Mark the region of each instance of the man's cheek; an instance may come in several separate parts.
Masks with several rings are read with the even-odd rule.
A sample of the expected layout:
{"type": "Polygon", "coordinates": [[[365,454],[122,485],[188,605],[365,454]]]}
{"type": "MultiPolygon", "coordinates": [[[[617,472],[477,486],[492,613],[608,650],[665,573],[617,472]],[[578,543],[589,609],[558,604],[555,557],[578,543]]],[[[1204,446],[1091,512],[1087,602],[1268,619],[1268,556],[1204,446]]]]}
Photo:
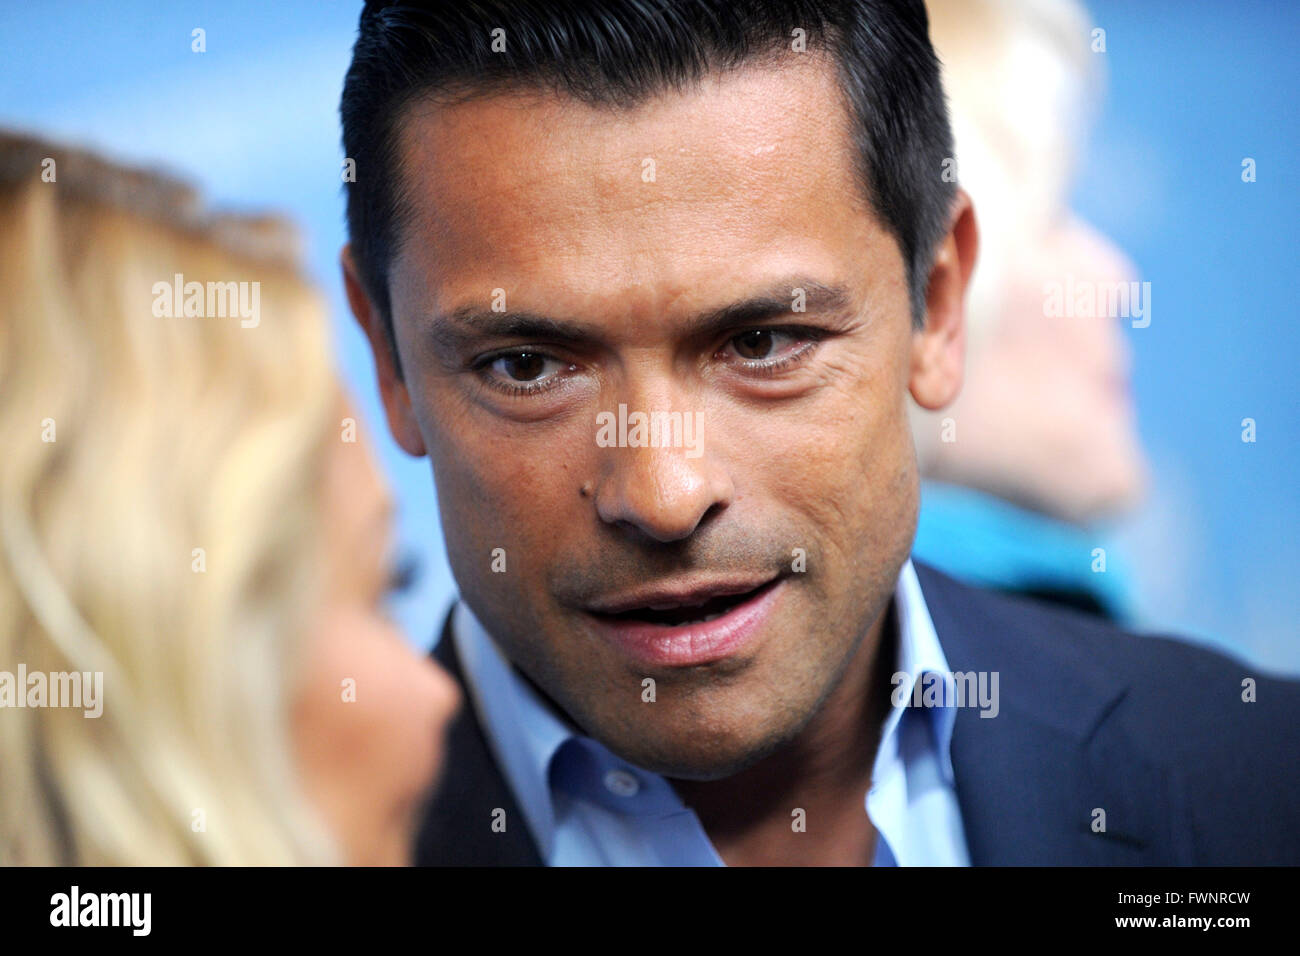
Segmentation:
{"type": "Polygon", "coordinates": [[[769,482],[792,500],[834,501],[861,490],[869,475],[864,473],[864,464],[868,470],[878,467],[879,446],[874,437],[878,431],[878,424],[871,411],[842,406],[807,415],[783,429],[778,445],[780,451],[767,462],[764,468],[769,482]]]}
{"type": "MultiPolygon", "coordinates": [[[[440,449],[436,480],[440,501],[449,503],[442,511],[450,549],[454,538],[462,565],[487,576],[486,587],[504,583],[508,592],[548,566],[563,530],[573,525],[564,512],[561,489],[565,472],[554,468],[553,454],[541,448],[534,453],[518,445],[512,449],[497,442],[460,441],[452,448],[440,449]]],[[[572,499],[578,500],[577,481],[573,482],[572,499]]]]}
{"type": "Polygon", "coordinates": [[[478,581],[488,577],[504,580],[517,562],[519,550],[508,514],[510,500],[502,498],[496,487],[498,480],[472,441],[465,441],[463,433],[456,441],[442,435],[430,448],[446,546],[453,565],[478,581]]]}

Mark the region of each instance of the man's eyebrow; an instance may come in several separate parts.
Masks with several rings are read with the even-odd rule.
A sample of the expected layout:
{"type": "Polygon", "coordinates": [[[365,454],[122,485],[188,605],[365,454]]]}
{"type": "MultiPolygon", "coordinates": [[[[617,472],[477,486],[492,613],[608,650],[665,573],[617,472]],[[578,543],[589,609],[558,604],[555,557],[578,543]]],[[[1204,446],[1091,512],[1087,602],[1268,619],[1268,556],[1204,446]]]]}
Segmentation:
{"type": "MultiPolygon", "coordinates": [[[[844,285],[824,283],[807,277],[795,276],[768,286],[756,293],[717,308],[706,310],[688,317],[677,326],[676,333],[688,336],[705,336],[752,322],[757,323],[801,314],[795,311],[796,301],[808,313],[844,312],[850,307],[855,299],[844,285]]],[[[445,346],[459,345],[485,338],[509,338],[532,339],[571,344],[580,344],[600,340],[608,333],[602,327],[586,321],[550,316],[528,309],[501,312],[469,304],[429,318],[426,333],[445,346]]]]}
{"type": "Polygon", "coordinates": [[[600,330],[584,322],[552,317],[530,310],[516,310],[508,312],[498,312],[475,305],[465,305],[446,313],[433,316],[428,320],[426,333],[445,346],[459,345],[486,338],[510,338],[535,339],[573,344],[591,341],[598,336],[600,330]]]}
{"type": "Polygon", "coordinates": [[[720,331],[750,322],[760,322],[801,314],[795,311],[796,301],[801,307],[801,312],[821,313],[846,311],[853,303],[853,296],[845,286],[825,283],[811,278],[796,276],[772,285],[758,293],[716,309],[701,313],[687,320],[686,328],[695,333],[720,331]]]}

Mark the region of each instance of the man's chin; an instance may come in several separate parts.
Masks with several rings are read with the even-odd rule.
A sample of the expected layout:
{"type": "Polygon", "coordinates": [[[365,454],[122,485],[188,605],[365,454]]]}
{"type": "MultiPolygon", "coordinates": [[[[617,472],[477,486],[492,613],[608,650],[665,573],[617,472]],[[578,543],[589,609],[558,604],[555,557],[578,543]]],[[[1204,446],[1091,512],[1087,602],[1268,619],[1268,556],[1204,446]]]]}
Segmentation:
{"type": "Polygon", "coordinates": [[[720,734],[717,728],[685,728],[669,734],[642,735],[633,740],[604,742],[606,746],[619,757],[636,766],[668,778],[704,782],[728,778],[747,770],[775,752],[794,738],[799,728],[756,736],[752,725],[731,734],[720,734]]]}

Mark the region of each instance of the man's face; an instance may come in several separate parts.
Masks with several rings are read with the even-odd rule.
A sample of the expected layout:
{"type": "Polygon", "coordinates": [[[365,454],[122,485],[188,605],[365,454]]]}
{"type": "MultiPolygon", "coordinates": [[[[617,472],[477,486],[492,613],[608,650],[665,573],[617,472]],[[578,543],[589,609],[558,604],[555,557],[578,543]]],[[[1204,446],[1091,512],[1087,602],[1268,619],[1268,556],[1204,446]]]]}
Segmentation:
{"type": "Polygon", "coordinates": [[[403,117],[400,162],[412,213],[390,271],[393,320],[404,379],[380,371],[393,432],[407,450],[431,456],[450,561],[463,597],[514,662],[585,731],[631,762],[670,776],[707,779],[736,773],[794,737],[812,718],[885,608],[913,538],[919,484],[904,405],[923,337],[912,333],[902,254],[862,198],[833,67],[806,55],[785,68],[757,67],[709,80],[688,94],[666,94],[630,111],[603,110],[540,93],[510,93],[448,107],[414,106],[403,117]],[[637,434],[637,414],[680,413],[681,431],[637,434]],[[765,308],[722,309],[757,298],[775,299],[765,308]],[[521,327],[523,313],[552,320],[521,327]]]}

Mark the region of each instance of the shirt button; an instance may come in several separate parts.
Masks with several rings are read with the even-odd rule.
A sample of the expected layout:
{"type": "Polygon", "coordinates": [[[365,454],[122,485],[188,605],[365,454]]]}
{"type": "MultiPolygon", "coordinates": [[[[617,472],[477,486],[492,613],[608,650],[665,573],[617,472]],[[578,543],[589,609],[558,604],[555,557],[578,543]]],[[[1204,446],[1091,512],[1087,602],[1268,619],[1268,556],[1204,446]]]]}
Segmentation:
{"type": "Polygon", "coordinates": [[[604,775],[604,785],[612,793],[618,796],[629,797],[636,795],[640,789],[640,782],[632,773],[621,769],[612,769],[604,775]]]}

